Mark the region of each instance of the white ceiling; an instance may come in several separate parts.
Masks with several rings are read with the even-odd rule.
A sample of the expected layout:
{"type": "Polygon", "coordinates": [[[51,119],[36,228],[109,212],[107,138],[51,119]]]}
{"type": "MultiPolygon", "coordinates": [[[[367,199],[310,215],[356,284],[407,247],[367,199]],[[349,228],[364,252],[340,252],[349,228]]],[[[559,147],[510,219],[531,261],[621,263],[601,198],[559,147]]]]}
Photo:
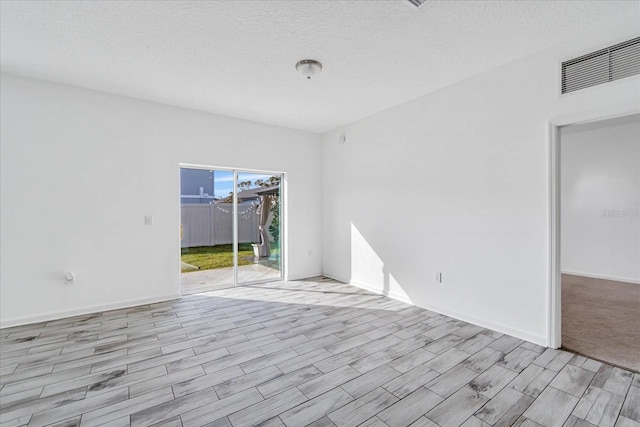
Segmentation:
{"type": "Polygon", "coordinates": [[[418,10],[404,0],[192,1],[45,1],[1,1],[0,6],[0,58],[3,71],[200,110],[319,133],[339,127],[539,50],[599,26],[610,25],[631,16],[640,16],[640,1],[429,1],[418,10]],[[325,67],[321,74],[308,82],[294,71],[296,61],[308,58],[320,60],[325,67]]]}

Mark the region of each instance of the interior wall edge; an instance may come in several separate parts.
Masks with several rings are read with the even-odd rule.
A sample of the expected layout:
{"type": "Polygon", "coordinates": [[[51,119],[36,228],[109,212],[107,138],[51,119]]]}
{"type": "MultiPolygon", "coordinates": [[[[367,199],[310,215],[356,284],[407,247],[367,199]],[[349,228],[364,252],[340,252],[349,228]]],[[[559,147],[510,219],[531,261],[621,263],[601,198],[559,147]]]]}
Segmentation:
{"type": "Polygon", "coordinates": [[[283,280],[288,281],[295,281],[302,280],[314,277],[322,276],[324,275],[320,272],[312,274],[302,273],[287,275],[285,279],[283,280]]]}
{"type": "Polygon", "coordinates": [[[459,320],[479,326],[536,344],[546,347],[549,347],[548,337],[545,335],[537,335],[502,324],[495,323],[478,318],[474,316],[432,305],[415,303],[406,297],[393,292],[384,292],[374,287],[364,283],[356,281],[349,281],[348,284],[394,299],[431,311],[459,320]]]}
{"type": "Polygon", "coordinates": [[[337,275],[330,273],[323,272],[321,275],[324,277],[331,279],[336,280],[343,283],[348,284],[350,283],[350,279],[339,275],[337,275]]]}
{"type": "Polygon", "coordinates": [[[46,313],[34,316],[29,316],[21,317],[0,321],[0,329],[56,320],[71,317],[107,311],[130,308],[142,305],[157,303],[179,299],[183,296],[180,293],[163,296],[125,301],[102,305],[98,305],[70,310],[66,310],[46,313]]]}

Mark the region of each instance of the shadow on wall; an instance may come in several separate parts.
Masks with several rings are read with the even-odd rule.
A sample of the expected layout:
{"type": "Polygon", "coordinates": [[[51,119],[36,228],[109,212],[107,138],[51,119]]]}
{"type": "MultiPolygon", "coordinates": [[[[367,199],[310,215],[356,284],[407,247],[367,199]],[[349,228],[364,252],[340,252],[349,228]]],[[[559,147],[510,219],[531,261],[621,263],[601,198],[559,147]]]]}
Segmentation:
{"type": "Polygon", "coordinates": [[[392,275],[382,259],[367,241],[355,225],[351,222],[351,249],[350,253],[351,257],[351,274],[350,279],[353,284],[379,293],[382,289],[382,294],[406,302],[413,304],[414,303],[402,287],[396,278],[392,275]]]}

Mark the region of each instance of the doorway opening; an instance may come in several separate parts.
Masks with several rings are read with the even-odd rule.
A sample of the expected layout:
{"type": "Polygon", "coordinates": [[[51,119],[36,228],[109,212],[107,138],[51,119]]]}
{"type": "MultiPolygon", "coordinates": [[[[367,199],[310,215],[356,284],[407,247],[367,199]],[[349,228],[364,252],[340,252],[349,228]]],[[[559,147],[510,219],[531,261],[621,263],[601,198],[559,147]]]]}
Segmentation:
{"type": "Polygon", "coordinates": [[[284,174],[278,172],[231,169],[185,165],[180,166],[180,194],[181,290],[184,295],[228,288],[234,286],[283,280],[283,224],[282,217],[284,174]]]}
{"type": "Polygon", "coordinates": [[[615,118],[554,128],[552,138],[552,265],[551,347],[559,347],[630,370],[640,371],[640,330],[636,327],[640,321],[640,113],[615,118]]]}

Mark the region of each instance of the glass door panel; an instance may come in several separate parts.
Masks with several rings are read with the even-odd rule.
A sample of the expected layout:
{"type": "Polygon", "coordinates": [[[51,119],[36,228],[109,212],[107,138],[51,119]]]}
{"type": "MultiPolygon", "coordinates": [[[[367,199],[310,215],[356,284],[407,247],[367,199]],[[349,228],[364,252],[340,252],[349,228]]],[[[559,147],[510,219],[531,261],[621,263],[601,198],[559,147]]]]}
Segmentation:
{"type": "Polygon", "coordinates": [[[237,207],[238,211],[237,220],[237,251],[238,257],[237,284],[243,284],[273,280],[282,279],[281,236],[282,223],[281,218],[281,189],[282,175],[278,174],[246,172],[237,172],[237,207]]]}
{"type": "Polygon", "coordinates": [[[181,167],[180,175],[181,222],[180,226],[181,248],[181,276],[180,281],[183,295],[234,286],[233,217],[233,171],[181,167]]]}

